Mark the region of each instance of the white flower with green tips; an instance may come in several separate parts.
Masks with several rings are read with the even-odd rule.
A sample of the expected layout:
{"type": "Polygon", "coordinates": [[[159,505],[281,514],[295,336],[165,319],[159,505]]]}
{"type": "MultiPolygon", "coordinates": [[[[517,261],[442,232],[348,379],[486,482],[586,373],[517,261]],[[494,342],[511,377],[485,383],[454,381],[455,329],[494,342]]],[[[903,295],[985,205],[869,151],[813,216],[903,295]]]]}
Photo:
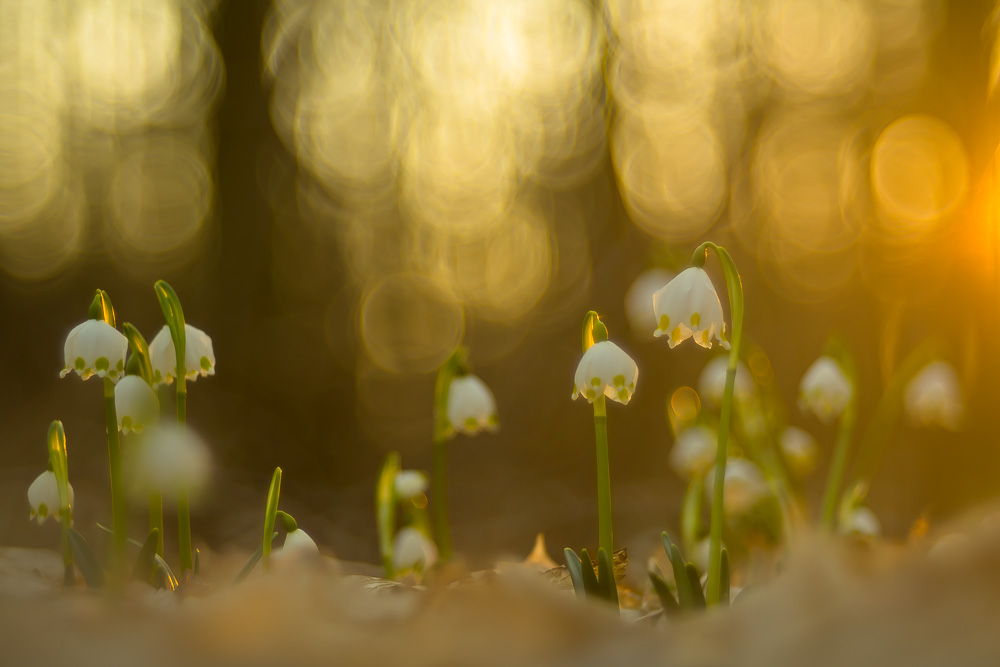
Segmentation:
{"type": "MultiPolygon", "coordinates": [[[[699,377],[698,384],[698,390],[701,397],[706,403],[716,407],[720,406],[722,401],[728,369],[728,356],[717,356],[708,362],[699,377]]],[[[741,360],[737,365],[734,388],[734,399],[740,404],[746,404],[754,398],[756,387],[752,375],[748,367],[741,360]]]]}
{"type": "MultiPolygon", "coordinates": [[[[186,379],[194,381],[199,376],[204,377],[215,374],[216,360],[211,339],[205,332],[185,323],[185,369],[186,379]]],[[[154,385],[173,383],[176,377],[176,356],[175,349],[168,325],[164,325],[149,345],[149,349],[154,385]]]]}
{"type": "Polygon", "coordinates": [[[59,374],[61,378],[72,372],[76,372],[82,379],[86,380],[95,375],[102,378],[107,377],[117,381],[123,374],[128,341],[125,336],[103,320],[90,319],[74,327],[67,336],[64,346],[65,365],[59,374]]]}
{"type": "MultiPolygon", "coordinates": [[[[37,519],[39,524],[43,524],[47,518],[51,516],[58,519],[58,515],[60,507],[60,501],[57,480],[54,471],[46,471],[39,475],[29,486],[27,494],[30,507],[30,519],[37,519]]],[[[68,495],[69,507],[72,508],[74,501],[74,491],[72,485],[68,483],[68,495]]]]}
{"type": "Polygon", "coordinates": [[[779,446],[784,460],[794,474],[801,477],[812,471],[817,466],[819,455],[819,448],[813,436],[804,430],[794,426],[787,426],[780,435],[779,446]]]}
{"type": "Polygon", "coordinates": [[[681,430],[678,434],[669,455],[669,462],[672,468],[681,476],[688,479],[692,479],[704,475],[713,465],[715,461],[718,437],[716,431],[704,426],[695,426],[681,430]]]}
{"type": "Polygon", "coordinates": [[[905,408],[910,419],[915,423],[922,426],[934,425],[953,430],[959,430],[964,409],[958,375],[951,365],[943,361],[936,361],[925,366],[909,383],[905,392],[905,408]]]}
{"type": "Polygon", "coordinates": [[[715,288],[706,272],[701,267],[689,267],[653,295],[653,309],[657,327],[653,333],[655,337],[667,336],[670,349],[691,337],[701,347],[711,348],[714,338],[725,350],[730,347],[725,335],[725,325],[721,303],[715,288]]]}
{"type": "Polygon", "coordinates": [[[450,383],[448,392],[446,414],[448,422],[453,430],[473,435],[482,430],[495,431],[499,425],[495,399],[491,390],[480,378],[472,374],[455,376],[450,383]]]}
{"type": "MultiPolygon", "coordinates": [[[[761,470],[752,462],[743,458],[729,458],[726,463],[724,478],[724,494],[723,507],[725,514],[734,517],[744,515],[770,492],[761,470]]],[[[714,465],[712,470],[707,474],[705,488],[707,496],[711,502],[714,483],[714,465]]]]}
{"type": "Polygon", "coordinates": [[[799,391],[799,406],[802,411],[813,412],[822,422],[827,423],[840,416],[846,408],[852,396],[853,389],[849,380],[838,362],[830,356],[821,356],[808,368],[801,381],[799,391]]]}
{"type": "Polygon", "coordinates": [[[638,373],[637,365],[631,357],[611,341],[605,340],[595,343],[585,351],[576,369],[574,389],[572,399],[582,396],[592,403],[600,396],[604,396],[622,404],[628,404],[636,388],[638,373]]]}
{"type": "Polygon", "coordinates": [[[401,500],[409,500],[417,497],[426,492],[428,485],[428,480],[426,475],[422,471],[416,470],[401,470],[394,476],[394,491],[396,496],[401,500]]]}
{"type": "Polygon", "coordinates": [[[155,392],[146,381],[137,375],[127,375],[115,386],[115,405],[119,428],[124,433],[134,432],[139,434],[148,426],[154,423],[159,415],[159,401],[155,392]]]}
{"type": "Polygon", "coordinates": [[[424,571],[431,567],[437,560],[438,552],[434,543],[420,531],[411,527],[405,527],[398,532],[394,541],[393,554],[393,566],[397,571],[414,570],[424,571]]]}

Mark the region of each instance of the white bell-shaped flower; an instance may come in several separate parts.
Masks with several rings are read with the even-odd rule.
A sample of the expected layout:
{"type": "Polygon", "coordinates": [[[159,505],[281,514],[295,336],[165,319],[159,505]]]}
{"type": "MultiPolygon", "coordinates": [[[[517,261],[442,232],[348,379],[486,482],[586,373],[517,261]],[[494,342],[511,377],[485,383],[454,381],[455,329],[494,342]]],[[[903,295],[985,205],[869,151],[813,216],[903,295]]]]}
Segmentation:
{"type": "Polygon", "coordinates": [[[701,267],[689,267],[653,295],[653,310],[657,325],[653,336],[668,335],[668,344],[672,348],[690,337],[699,345],[711,349],[713,337],[724,349],[730,349],[725,337],[725,325],[721,303],[709,276],[701,267]]]}
{"type": "Polygon", "coordinates": [[[282,547],[274,556],[284,559],[289,557],[302,558],[317,557],[320,553],[319,549],[315,542],[306,532],[301,529],[297,529],[287,533],[282,547]]]}
{"type": "Polygon", "coordinates": [[[394,479],[394,487],[395,495],[401,500],[409,500],[425,493],[428,487],[428,480],[426,475],[422,471],[416,470],[401,470],[396,475],[394,479]]]}
{"type": "MultiPolygon", "coordinates": [[[[731,458],[727,460],[724,480],[724,498],[723,507],[725,514],[734,517],[744,515],[770,492],[761,470],[752,462],[743,458],[731,458]]],[[[710,502],[714,485],[714,465],[705,477],[705,491],[710,502]]]]}
{"type": "Polygon", "coordinates": [[[626,292],[624,304],[627,318],[634,334],[639,340],[651,340],[657,323],[650,305],[653,294],[675,277],[676,273],[660,268],[652,268],[639,275],[633,282],[626,292]]]}
{"type": "Polygon", "coordinates": [[[74,327],[67,336],[64,346],[65,367],[60,371],[60,378],[74,371],[84,380],[96,375],[101,378],[108,377],[116,381],[124,374],[125,357],[129,342],[126,337],[103,320],[90,319],[74,327]]]}
{"type": "Polygon", "coordinates": [[[205,443],[187,427],[171,423],[162,423],[146,430],[135,459],[135,468],[133,478],[139,486],[138,491],[146,498],[150,492],[160,492],[167,498],[175,498],[181,495],[196,497],[204,488],[208,481],[211,471],[211,455],[205,443]]]}
{"type": "Polygon", "coordinates": [[[446,415],[449,423],[454,430],[472,435],[482,430],[495,431],[499,425],[495,399],[491,390],[479,377],[471,374],[453,377],[449,386],[446,415]]]}
{"type": "MultiPolygon", "coordinates": [[[[60,507],[60,501],[56,476],[53,471],[46,471],[39,475],[30,485],[27,492],[30,509],[30,519],[36,519],[42,525],[49,516],[57,519],[60,507]]],[[[72,485],[68,483],[68,494],[69,508],[73,507],[75,495],[72,485]]]]}
{"type": "MultiPolygon", "coordinates": [[[[698,391],[704,401],[709,404],[718,407],[722,402],[728,368],[728,356],[717,356],[708,362],[699,377],[698,384],[698,391]]],[[[744,405],[754,398],[756,386],[749,368],[740,360],[737,365],[733,396],[736,402],[744,405]]]]}
{"type": "Polygon", "coordinates": [[[154,423],[159,415],[159,401],[155,392],[142,377],[135,375],[129,375],[121,379],[115,388],[115,404],[119,428],[124,433],[134,432],[140,433],[148,426],[154,423]]]}
{"type": "MultiPolygon", "coordinates": [[[[216,360],[211,339],[205,332],[185,323],[185,366],[186,380],[196,380],[199,375],[203,377],[215,374],[216,360]]],[[[165,324],[149,345],[149,352],[155,385],[172,383],[176,375],[176,354],[169,328],[165,324]]]]}
{"type": "Polygon", "coordinates": [[[819,448],[813,436],[804,430],[794,426],[787,426],[780,436],[779,445],[783,458],[792,472],[799,477],[804,476],[814,470],[818,462],[819,454],[819,448]]]}
{"type": "Polygon", "coordinates": [[[591,403],[601,395],[623,404],[628,404],[636,388],[638,373],[637,365],[630,356],[614,343],[606,340],[596,343],[586,350],[578,365],[575,376],[575,384],[572,398],[583,396],[591,403]]]}
{"type": "Polygon", "coordinates": [[[840,532],[849,535],[858,535],[870,537],[878,537],[881,533],[881,524],[878,518],[870,508],[863,506],[859,506],[852,509],[840,526],[840,532]]]}
{"type": "Polygon", "coordinates": [[[935,425],[952,430],[957,430],[960,426],[964,409],[958,375],[951,365],[943,361],[936,361],[925,366],[909,383],[905,392],[905,408],[910,419],[915,423],[922,426],[935,425]]]}
{"type": "Polygon", "coordinates": [[[669,455],[669,462],[672,468],[682,477],[690,479],[703,475],[714,465],[716,454],[718,437],[716,431],[704,426],[694,426],[680,431],[677,436],[669,455]]]}
{"type": "Polygon", "coordinates": [[[844,373],[839,363],[830,356],[821,356],[808,368],[801,381],[799,391],[799,406],[801,410],[811,412],[826,424],[841,415],[850,401],[853,389],[850,382],[844,373]]]}
{"type": "Polygon", "coordinates": [[[435,544],[420,531],[411,527],[405,527],[398,532],[394,541],[393,556],[393,566],[397,571],[414,570],[426,570],[434,564],[439,556],[435,544]]]}

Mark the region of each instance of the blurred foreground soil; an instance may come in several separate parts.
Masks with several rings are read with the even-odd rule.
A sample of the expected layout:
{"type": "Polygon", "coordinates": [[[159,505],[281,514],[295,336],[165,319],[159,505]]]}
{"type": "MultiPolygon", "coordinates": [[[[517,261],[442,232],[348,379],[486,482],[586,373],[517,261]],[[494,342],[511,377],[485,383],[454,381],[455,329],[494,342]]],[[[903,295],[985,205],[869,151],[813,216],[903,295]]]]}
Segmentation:
{"type": "Polygon", "coordinates": [[[183,598],[135,583],[121,600],[80,589],[59,588],[61,564],[55,552],[12,548],[0,549],[0,665],[56,665],[288,665],[309,664],[430,666],[435,665],[739,665],[752,666],[999,665],[1000,657],[1000,527],[979,518],[954,527],[948,540],[929,551],[930,541],[908,546],[812,538],[800,541],[790,554],[781,574],[768,584],[744,591],[731,608],[679,619],[627,614],[620,618],[600,604],[585,604],[547,577],[522,568],[503,568],[498,576],[472,576],[452,586],[419,589],[387,583],[357,574],[358,567],[329,560],[315,565],[285,566],[264,577],[258,569],[243,585],[228,584],[241,558],[205,555],[204,567],[218,576],[217,583],[195,586],[197,593],[183,598]]]}

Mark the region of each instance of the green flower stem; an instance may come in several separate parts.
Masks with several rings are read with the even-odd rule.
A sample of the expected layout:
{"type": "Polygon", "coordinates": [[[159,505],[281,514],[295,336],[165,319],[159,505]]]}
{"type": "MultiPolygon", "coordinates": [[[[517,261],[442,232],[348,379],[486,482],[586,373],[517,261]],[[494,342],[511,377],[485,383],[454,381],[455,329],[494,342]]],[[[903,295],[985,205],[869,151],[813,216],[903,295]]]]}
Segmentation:
{"type": "MultiPolygon", "coordinates": [[[[177,506],[180,558],[180,568],[182,573],[186,570],[193,568],[190,510],[190,504],[187,492],[183,490],[178,494],[177,506]]],[[[186,421],[186,395],[185,379],[183,374],[178,374],[177,379],[177,395],[176,404],[178,424],[184,425],[186,421]]]]}
{"type": "Polygon", "coordinates": [[[839,430],[832,461],[823,498],[821,521],[822,528],[826,530],[832,529],[844,473],[850,448],[850,443],[856,419],[856,386],[852,391],[852,397],[841,416],[839,430]]]}
{"type": "Polygon", "coordinates": [[[452,557],[452,551],[447,506],[446,471],[447,464],[446,447],[446,438],[437,433],[434,438],[433,447],[432,490],[434,510],[434,530],[441,561],[447,561],[452,557]]]}
{"type": "Polygon", "coordinates": [[[597,478],[599,529],[599,548],[605,550],[609,555],[613,554],[613,537],[610,474],[607,429],[606,400],[602,394],[593,402],[597,456],[597,478]]]}
{"type": "Polygon", "coordinates": [[[697,475],[689,481],[682,504],[681,519],[681,536],[685,551],[690,554],[694,550],[701,527],[702,498],[704,490],[704,475],[697,475]]]}
{"type": "Polygon", "coordinates": [[[911,352],[893,375],[877,405],[859,447],[859,458],[854,469],[852,486],[862,485],[867,488],[875,475],[888,446],[889,438],[902,410],[906,388],[916,375],[928,364],[940,356],[941,341],[929,338],[911,352]]]}
{"type": "Polygon", "coordinates": [[[158,529],[158,536],[156,550],[156,555],[162,557],[164,552],[164,537],[163,514],[162,495],[158,492],[154,492],[150,494],[149,503],[149,530],[158,529]]]}
{"type": "Polygon", "coordinates": [[[739,273],[728,251],[712,242],[705,242],[697,248],[692,259],[692,266],[703,267],[709,249],[713,251],[723,266],[729,299],[732,322],[731,340],[718,434],[711,514],[709,565],[706,602],[711,605],[719,603],[721,596],[722,535],[724,516],[723,509],[725,473],[729,433],[731,427],[733,408],[733,395],[741,342],[744,311],[743,292],[739,273]]]}
{"type": "Polygon", "coordinates": [[[277,515],[282,473],[281,467],[276,467],[273,474],[269,488],[266,502],[264,526],[262,549],[262,567],[266,573],[270,568],[271,543],[273,539],[274,528],[277,515]]]}
{"type": "Polygon", "coordinates": [[[432,485],[432,496],[435,534],[440,560],[444,563],[452,558],[452,550],[447,505],[447,485],[446,481],[447,463],[447,440],[451,430],[447,416],[448,396],[452,379],[466,369],[466,351],[459,346],[439,370],[435,384],[434,407],[432,485]]]}
{"type": "Polygon", "coordinates": [[[396,513],[396,496],[394,488],[395,478],[401,467],[400,458],[398,452],[390,452],[383,463],[379,476],[376,488],[376,511],[377,529],[380,553],[386,579],[392,579],[394,575],[393,558],[393,542],[395,533],[396,513]]]}
{"type": "Polygon", "coordinates": [[[56,478],[59,500],[59,508],[58,512],[61,526],[64,568],[64,585],[69,586],[75,584],[75,573],[72,548],[69,539],[69,532],[72,526],[71,509],[69,502],[68,463],[64,428],[60,421],[54,420],[50,426],[48,433],[48,444],[50,465],[56,478]]]}
{"type": "Polygon", "coordinates": [[[116,573],[120,574],[124,572],[127,554],[127,518],[123,480],[121,452],[114,394],[115,384],[110,378],[104,377],[104,392],[111,487],[113,522],[114,566],[116,573]]]}

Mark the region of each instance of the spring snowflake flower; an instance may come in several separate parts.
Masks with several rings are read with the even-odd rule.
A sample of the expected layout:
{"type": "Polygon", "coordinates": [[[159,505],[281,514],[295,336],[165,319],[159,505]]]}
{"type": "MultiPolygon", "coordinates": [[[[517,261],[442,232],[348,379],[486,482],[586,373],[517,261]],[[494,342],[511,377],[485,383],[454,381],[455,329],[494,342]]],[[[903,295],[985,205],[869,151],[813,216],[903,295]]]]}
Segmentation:
{"type": "MultiPolygon", "coordinates": [[[[757,466],[749,460],[741,458],[731,458],[727,460],[724,478],[724,499],[723,508],[725,513],[730,516],[739,516],[748,512],[754,505],[768,494],[769,490],[763,475],[757,466]]],[[[710,503],[714,485],[714,465],[705,478],[705,490],[710,503]]]]}
{"type": "Polygon", "coordinates": [[[60,371],[60,377],[64,377],[71,372],[75,372],[85,381],[94,375],[102,378],[108,377],[116,381],[123,375],[126,351],[128,347],[128,339],[104,320],[90,319],[74,327],[67,336],[64,346],[65,367],[60,371]]]}
{"type": "Polygon", "coordinates": [[[435,544],[420,531],[411,527],[405,527],[398,532],[395,539],[393,551],[393,566],[397,571],[401,571],[413,569],[418,570],[426,570],[434,564],[439,556],[435,544]]]}
{"type": "Polygon", "coordinates": [[[144,498],[150,492],[160,492],[167,498],[175,498],[181,495],[197,496],[207,483],[211,470],[211,456],[205,443],[187,427],[170,423],[147,429],[136,458],[136,469],[133,476],[138,483],[144,498]]]}
{"type": "Polygon", "coordinates": [[[456,431],[472,435],[482,430],[495,431],[499,424],[495,399],[489,387],[477,376],[469,374],[452,378],[448,391],[446,415],[450,426],[456,431]]]}
{"type": "MultiPolygon", "coordinates": [[[[27,494],[31,509],[29,519],[37,519],[39,524],[43,524],[47,518],[51,516],[58,519],[60,504],[57,481],[54,472],[46,471],[39,475],[29,486],[27,494]]],[[[72,485],[68,483],[68,493],[69,507],[72,508],[74,503],[74,491],[72,485]]]]}
{"type": "Polygon", "coordinates": [[[672,348],[690,337],[699,345],[710,349],[714,337],[725,350],[730,347],[725,338],[725,325],[721,303],[709,276],[701,267],[689,267],[653,295],[653,310],[657,325],[653,336],[669,335],[668,344],[672,348]]]}
{"type": "Polygon", "coordinates": [[[853,535],[858,535],[870,537],[878,537],[881,533],[881,524],[877,517],[870,508],[863,506],[859,506],[852,509],[840,526],[840,532],[844,534],[853,535]]]}
{"type": "MultiPolygon", "coordinates": [[[[699,377],[698,386],[699,393],[706,402],[714,406],[721,406],[728,367],[728,356],[717,356],[707,363],[699,377]]],[[[742,361],[738,362],[734,388],[734,398],[738,403],[745,404],[753,399],[756,387],[750,371],[742,361]]]]}
{"type": "MultiPolygon", "coordinates": [[[[204,377],[215,374],[216,360],[211,339],[205,332],[185,323],[185,364],[186,380],[196,380],[198,376],[204,377]]],[[[153,374],[154,385],[173,383],[176,375],[176,353],[168,326],[164,325],[148,346],[153,374]]]]}
{"type": "Polygon", "coordinates": [[[283,558],[291,556],[297,557],[311,557],[320,555],[319,549],[315,542],[306,532],[301,529],[297,529],[286,534],[285,540],[281,549],[275,555],[276,557],[283,558]]]}
{"type": "Polygon", "coordinates": [[[905,407],[908,415],[913,422],[921,426],[936,425],[952,430],[958,430],[963,412],[963,405],[958,375],[953,367],[946,362],[938,361],[927,365],[912,379],[905,391],[905,407]]]}
{"type": "Polygon", "coordinates": [[[416,497],[426,492],[428,485],[428,480],[425,474],[418,470],[401,470],[396,475],[394,479],[394,490],[397,497],[402,500],[408,500],[416,497]]]}
{"type": "Polygon", "coordinates": [[[695,426],[680,431],[677,436],[669,455],[669,462],[672,468],[681,476],[690,479],[704,475],[712,466],[715,460],[718,438],[716,432],[706,426],[695,426]]]}
{"type": "Polygon", "coordinates": [[[119,428],[124,433],[132,432],[141,433],[146,427],[155,422],[159,414],[159,401],[154,390],[140,376],[130,375],[123,378],[115,387],[115,404],[119,428]]]}
{"type": "Polygon", "coordinates": [[[780,437],[779,445],[782,455],[792,472],[799,476],[804,476],[813,470],[817,465],[819,456],[819,448],[813,436],[804,430],[794,426],[788,426],[783,431],[780,437]]]}
{"type": "Polygon", "coordinates": [[[668,283],[675,277],[676,273],[660,268],[652,268],[639,275],[633,282],[626,292],[624,304],[627,318],[634,334],[639,340],[651,340],[657,323],[649,304],[655,292],[668,283]]]}
{"type": "Polygon", "coordinates": [[[630,356],[612,342],[605,340],[594,344],[584,353],[578,365],[575,376],[575,384],[572,398],[583,396],[591,403],[602,394],[611,399],[623,404],[628,404],[635,390],[638,374],[637,366],[630,356]]]}
{"type": "Polygon", "coordinates": [[[801,381],[799,391],[799,406],[801,410],[811,412],[825,423],[830,422],[844,411],[850,401],[853,389],[850,382],[844,373],[839,363],[829,356],[821,356],[808,368],[801,381]]]}

